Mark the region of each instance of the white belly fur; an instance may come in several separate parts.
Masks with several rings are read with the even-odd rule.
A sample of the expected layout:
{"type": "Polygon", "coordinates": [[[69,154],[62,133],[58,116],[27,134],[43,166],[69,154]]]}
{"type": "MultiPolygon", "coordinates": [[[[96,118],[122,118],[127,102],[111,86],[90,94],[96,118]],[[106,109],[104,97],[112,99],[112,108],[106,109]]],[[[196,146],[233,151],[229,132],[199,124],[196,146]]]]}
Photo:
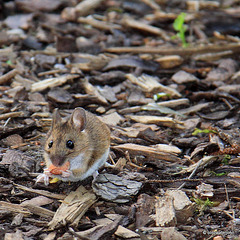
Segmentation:
{"type": "MultiPolygon", "coordinates": [[[[90,176],[102,166],[103,166],[107,159],[109,154],[109,147],[104,154],[82,175],[77,177],[71,176],[68,178],[67,179],[61,178],[64,182],[64,180],[71,181],[77,181],[82,180],[90,176]]],[[[79,169],[82,168],[83,160],[82,162],[83,157],[83,154],[79,154],[76,158],[72,159],[70,164],[70,168],[69,170],[79,169]]]]}

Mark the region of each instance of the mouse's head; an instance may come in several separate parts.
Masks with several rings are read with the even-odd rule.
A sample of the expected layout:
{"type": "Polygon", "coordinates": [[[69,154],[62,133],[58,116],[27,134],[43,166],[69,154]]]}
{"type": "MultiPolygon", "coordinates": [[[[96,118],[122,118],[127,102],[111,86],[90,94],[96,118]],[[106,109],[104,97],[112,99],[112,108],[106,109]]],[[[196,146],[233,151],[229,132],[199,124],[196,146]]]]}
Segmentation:
{"type": "Polygon", "coordinates": [[[80,108],[76,108],[68,119],[62,119],[59,112],[56,108],[53,114],[52,125],[47,136],[45,146],[45,153],[48,157],[52,164],[58,167],[63,165],[66,161],[70,161],[80,154],[85,152],[89,147],[89,143],[88,132],[85,130],[87,122],[86,114],[84,109],[80,108]]]}

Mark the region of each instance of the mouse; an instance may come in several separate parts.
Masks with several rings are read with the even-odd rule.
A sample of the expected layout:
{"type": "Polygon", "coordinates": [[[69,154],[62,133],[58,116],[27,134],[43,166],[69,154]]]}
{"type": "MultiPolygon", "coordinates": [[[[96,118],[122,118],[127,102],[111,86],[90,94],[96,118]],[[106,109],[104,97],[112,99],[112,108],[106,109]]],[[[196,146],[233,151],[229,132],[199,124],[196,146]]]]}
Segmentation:
{"type": "Polygon", "coordinates": [[[49,178],[57,178],[63,181],[76,181],[83,180],[90,176],[96,176],[98,169],[106,163],[110,149],[110,128],[95,115],[80,107],[75,108],[70,116],[66,118],[62,118],[58,109],[53,110],[52,123],[50,129],[47,134],[44,149],[44,158],[46,165],[44,172],[37,177],[37,182],[44,182],[47,186],[49,183],[49,178]]]}

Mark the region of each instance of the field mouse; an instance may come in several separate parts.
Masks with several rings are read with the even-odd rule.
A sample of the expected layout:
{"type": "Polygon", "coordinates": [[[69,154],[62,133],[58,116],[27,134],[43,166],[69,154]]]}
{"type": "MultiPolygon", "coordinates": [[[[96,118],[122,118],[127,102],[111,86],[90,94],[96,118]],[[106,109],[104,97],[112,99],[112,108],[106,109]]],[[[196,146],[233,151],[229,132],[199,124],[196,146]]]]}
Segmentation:
{"type": "Polygon", "coordinates": [[[44,171],[44,173],[39,175],[36,182],[43,182],[47,185],[49,182],[49,177],[56,178],[66,181],[75,181],[82,180],[94,174],[100,167],[104,165],[109,155],[110,141],[110,131],[106,124],[101,121],[93,114],[79,107],[74,109],[74,110],[70,117],[66,119],[61,118],[60,114],[58,109],[55,109],[53,114],[52,125],[47,135],[44,150],[44,157],[47,167],[44,171]]]}

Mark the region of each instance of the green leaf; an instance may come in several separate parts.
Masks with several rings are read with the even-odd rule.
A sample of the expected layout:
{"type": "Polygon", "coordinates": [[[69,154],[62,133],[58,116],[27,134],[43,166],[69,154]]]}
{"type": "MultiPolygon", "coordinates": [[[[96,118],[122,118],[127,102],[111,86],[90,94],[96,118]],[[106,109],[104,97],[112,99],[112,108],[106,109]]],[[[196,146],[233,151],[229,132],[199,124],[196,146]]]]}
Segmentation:
{"type": "Polygon", "coordinates": [[[184,21],[186,14],[187,13],[183,13],[182,11],[182,13],[178,15],[178,16],[174,21],[173,26],[174,30],[179,31],[183,28],[184,21]]]}
{"type": "Polygon", "coordinates": [[[6,63],[6,64],[11,65],[12,65],[12,61],[11,60],[7,60],[6,63]]]}

